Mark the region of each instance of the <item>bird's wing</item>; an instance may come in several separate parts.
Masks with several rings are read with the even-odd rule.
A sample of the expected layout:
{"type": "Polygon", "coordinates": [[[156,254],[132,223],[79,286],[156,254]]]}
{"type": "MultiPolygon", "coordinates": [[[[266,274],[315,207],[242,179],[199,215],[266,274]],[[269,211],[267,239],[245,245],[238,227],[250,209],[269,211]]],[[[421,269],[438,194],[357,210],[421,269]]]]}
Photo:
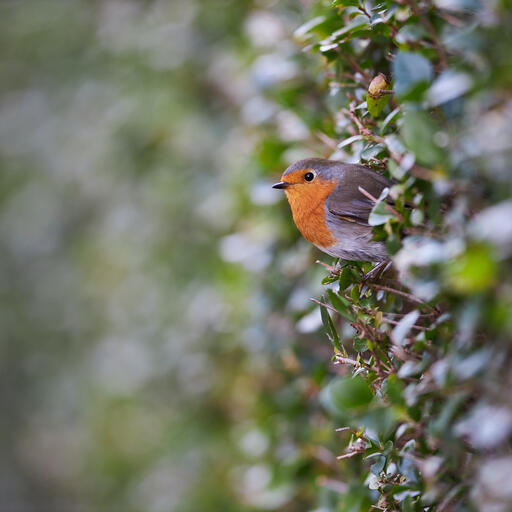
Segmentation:
{"type": "Polygon", "coordinates": [[[378,198],[384,188],[390,187],[394,184],[392,181],[364,166],[355,164],[345,165],[343,175],[340,177],[338,185],[327,198],[327,208],[333,214],[347,221],[364,225],[368,225],[368,218],[375,203],[360,192],[358,186],[369,192],[373,197],[378,198]]]}

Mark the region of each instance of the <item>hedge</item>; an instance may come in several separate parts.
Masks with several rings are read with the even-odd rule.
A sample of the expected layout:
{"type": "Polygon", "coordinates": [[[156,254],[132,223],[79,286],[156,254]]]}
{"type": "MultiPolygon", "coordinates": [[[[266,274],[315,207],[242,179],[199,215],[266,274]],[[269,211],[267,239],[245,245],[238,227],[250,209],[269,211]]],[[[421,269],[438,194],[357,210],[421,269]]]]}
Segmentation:
{"type": "Polygon", "coordinates": [[[512,249],[511,152],[512,147],[510,2],[482,2],[462,0],[365,2],[354,1],[314,2],[309,20],[294,32],[305,52],[316,56],[308,62],[323,65],[322,83],[316,83],[328,96],[328,111],[323,117],[319,137],[323,144],[319,156],[366,164],[398,182],[389,191],[395,206],[391,208],[379,197],[370,217],[375,239],[384,240],[395,269],[372,281],[362,277],[372,268],[370,263],[342,261],[328,269],[323,279],[324,295],[318,297],[326,336],[332,344],[337,375],[323,389],[320,397],[338,429],[338,470],[331,472],[333,495],[324,504],[325,510],[437,510],[509,510],[512,503],[510,436],[512,432],[511,358],[512,307],[511,264],[512,249]]]}

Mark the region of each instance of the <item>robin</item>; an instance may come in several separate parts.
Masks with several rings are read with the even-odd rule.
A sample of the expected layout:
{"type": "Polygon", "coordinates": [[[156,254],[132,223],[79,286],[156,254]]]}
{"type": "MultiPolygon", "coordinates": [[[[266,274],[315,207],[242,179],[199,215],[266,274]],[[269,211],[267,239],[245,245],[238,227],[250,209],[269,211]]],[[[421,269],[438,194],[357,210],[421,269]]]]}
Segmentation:
{"type": "Polygon", "coordinates": [[[284,189],[291,208],[294,221],[303,236],[321,250],[329,255],[347,260],[382,262],[389,260],[384,244],[373,240],[372,228],[368,223],[368,217],[375,203],[360,191],[359,186],[374,197],[379,197],[383,189],[392,186],[393,182],[363,165],[346,163],[318,158],[310,158],[296,162],[285,170],[280,182],[272,186],[277,189],[284,189]]]}

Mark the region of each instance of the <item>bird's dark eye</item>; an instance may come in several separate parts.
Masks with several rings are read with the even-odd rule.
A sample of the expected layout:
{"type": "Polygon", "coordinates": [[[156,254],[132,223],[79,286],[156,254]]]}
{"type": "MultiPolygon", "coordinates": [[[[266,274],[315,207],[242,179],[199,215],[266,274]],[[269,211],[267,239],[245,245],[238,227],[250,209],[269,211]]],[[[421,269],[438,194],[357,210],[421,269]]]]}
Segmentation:
{"type": "Polygon", "coordinates": [[[314,175],[312,172],[307,172],[304,176],[305,181],[310,182],[314,179],[315,176],[314,175]]]}

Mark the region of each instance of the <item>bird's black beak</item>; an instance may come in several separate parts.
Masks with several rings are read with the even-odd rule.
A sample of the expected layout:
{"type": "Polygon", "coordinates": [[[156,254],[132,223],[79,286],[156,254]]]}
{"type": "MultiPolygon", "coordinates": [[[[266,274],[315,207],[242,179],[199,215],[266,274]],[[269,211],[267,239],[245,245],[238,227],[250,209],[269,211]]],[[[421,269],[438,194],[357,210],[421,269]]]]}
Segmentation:
{"type": "Polygon", "coordinates": [[[272,184],[272,188],[277,189],[286,189],[290,184],[290,183],[282,181],[277,183],[273,185],[272,184]]]}

